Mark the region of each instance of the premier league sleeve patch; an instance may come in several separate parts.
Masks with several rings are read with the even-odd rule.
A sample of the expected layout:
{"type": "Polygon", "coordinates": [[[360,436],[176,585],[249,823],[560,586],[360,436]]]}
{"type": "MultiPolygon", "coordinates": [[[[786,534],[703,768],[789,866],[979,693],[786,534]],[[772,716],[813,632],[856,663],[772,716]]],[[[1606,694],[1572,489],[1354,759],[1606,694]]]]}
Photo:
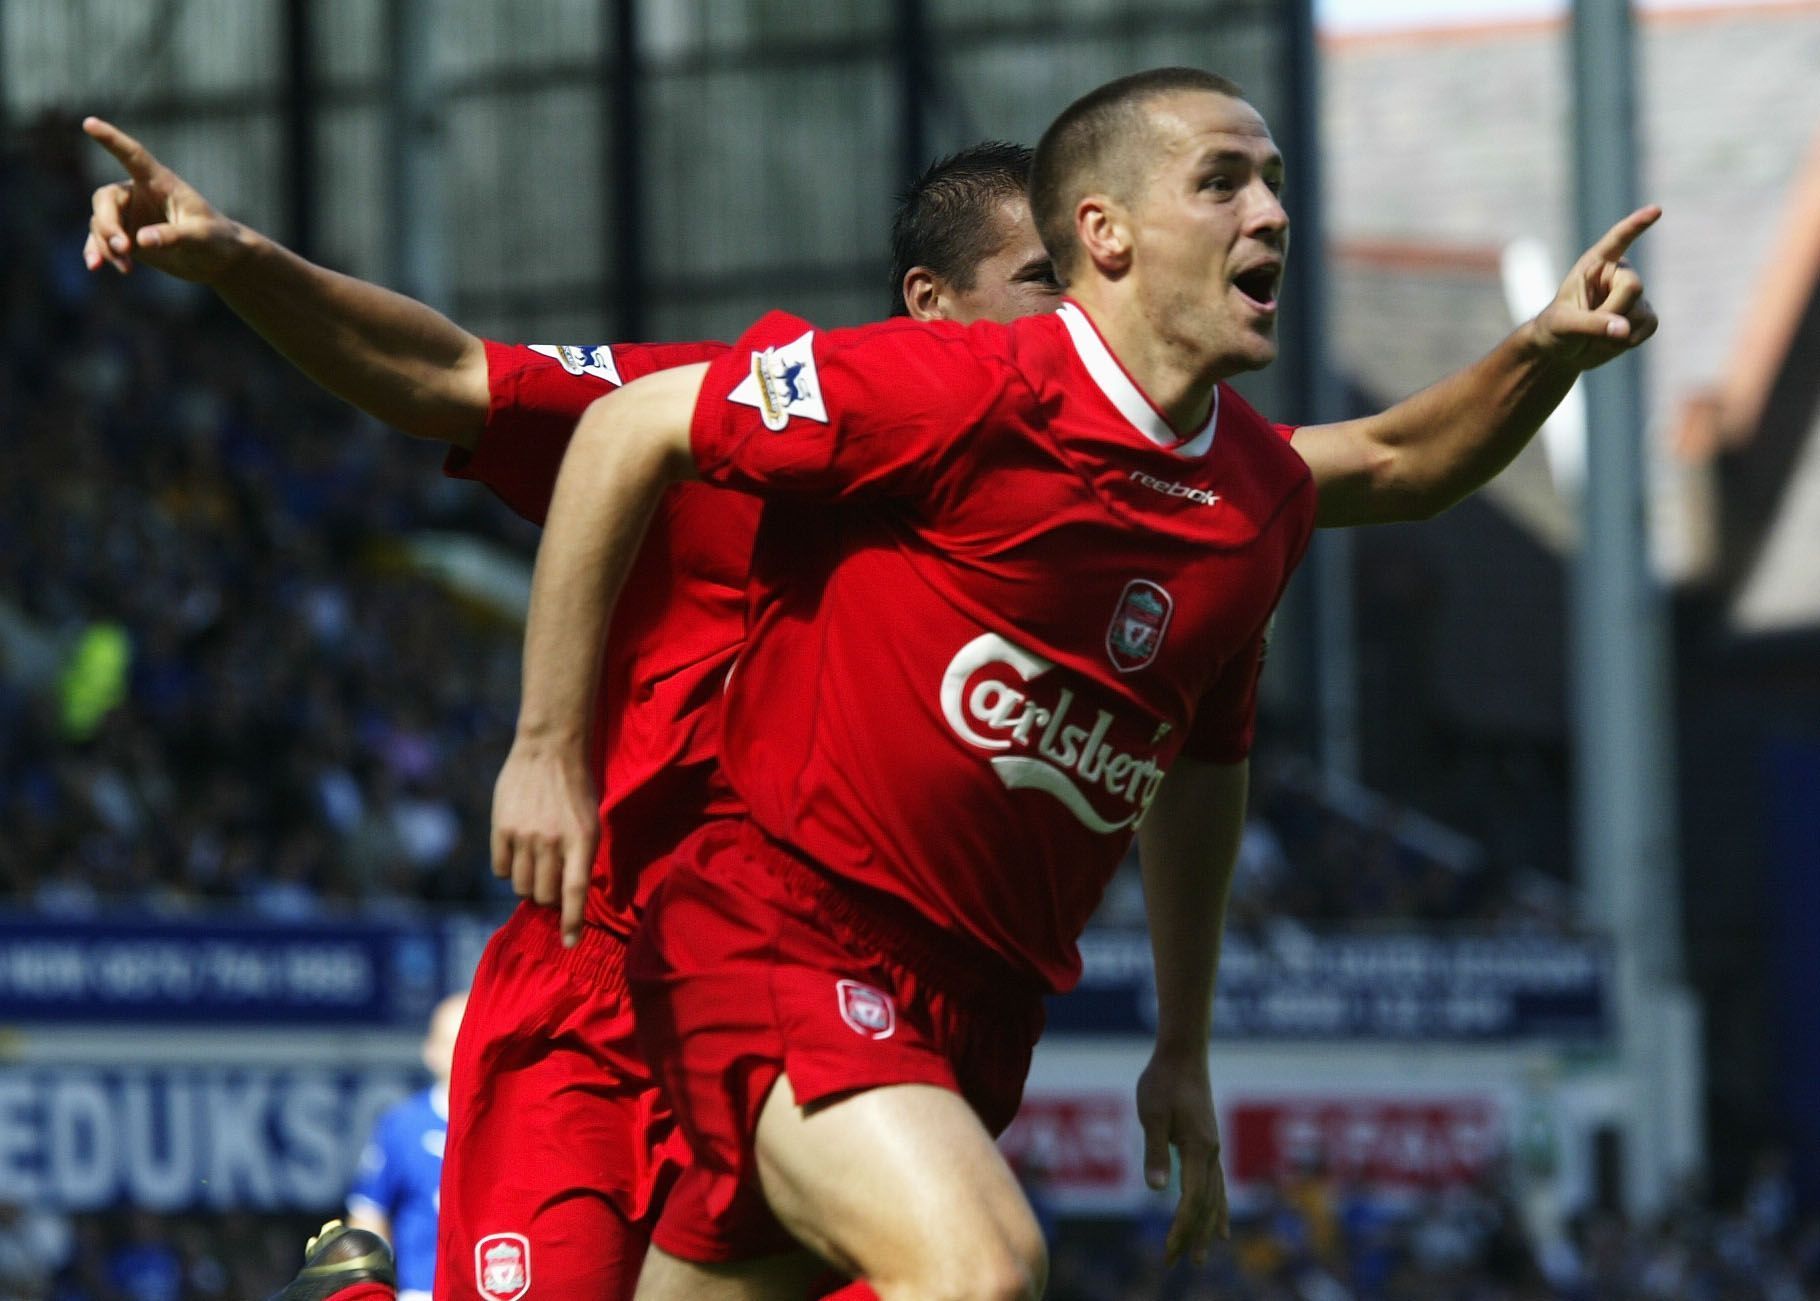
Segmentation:
{"type": "Polygon", "coordinates": [[[827,424],[828,416],[818,377],[812,345],[814,335],[811,330],[789,344],[752,353],[748,372],[727,400],[757,408],[765,427],[774,432],[782,431],[793,416],[827,424]]]}
{"type": "Polygon", "coordinates": [[[528,345],[530,350],[556,359],[570,375],[589,375],[620,388],[624,383],[610,344],[589,346],[565,345],[528,345]]]}

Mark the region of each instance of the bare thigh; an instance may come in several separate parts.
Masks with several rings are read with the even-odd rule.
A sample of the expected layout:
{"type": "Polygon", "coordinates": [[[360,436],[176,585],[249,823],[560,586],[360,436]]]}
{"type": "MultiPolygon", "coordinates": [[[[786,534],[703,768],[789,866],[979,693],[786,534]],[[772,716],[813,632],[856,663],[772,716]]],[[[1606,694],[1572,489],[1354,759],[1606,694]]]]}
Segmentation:
{"type": "Polygon", "coordinates": [[[757,1166],[766,1199],[786,1228],[820,1256],[869,1283],[887,1301],[900,1297],[1035,1298],[1041,1293],[1048,1265],[1040,1229],[1014,1176],[976,1115],[959,1095],[939,1087],[907,1083],[870,1089],[809,1109],[798,1108],[787,1075],[774,1086],[760,1115],[756,1137],[757,1166]]]}

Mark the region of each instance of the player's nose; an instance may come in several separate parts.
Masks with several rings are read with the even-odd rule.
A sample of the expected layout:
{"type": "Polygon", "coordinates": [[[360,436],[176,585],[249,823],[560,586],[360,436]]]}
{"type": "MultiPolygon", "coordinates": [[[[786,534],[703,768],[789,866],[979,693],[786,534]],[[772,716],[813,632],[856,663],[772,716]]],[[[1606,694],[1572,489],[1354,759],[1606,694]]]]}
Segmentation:
{"type": "Polygon", "coordinates": [[[1287,245],[1290,221],[1287,211],[1278,195],[1267,187],[1260,185],[1256,187],[1257,197],[1252,204],[1245,225],[1245,234],[1280,251],[1287,245]]]}

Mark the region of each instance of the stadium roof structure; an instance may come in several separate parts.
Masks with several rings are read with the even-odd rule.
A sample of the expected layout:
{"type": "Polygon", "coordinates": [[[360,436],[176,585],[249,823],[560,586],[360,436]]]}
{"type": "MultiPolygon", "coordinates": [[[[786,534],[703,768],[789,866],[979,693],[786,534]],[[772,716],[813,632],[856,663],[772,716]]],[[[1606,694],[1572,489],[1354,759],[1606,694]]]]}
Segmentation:
{"type": "Polygon", "coordinates": [[[1685,457],[1710,459],[1717,476],[1716,577],[1727,590],[1733,624],[1744,635],[1820,629],[1820,133],[1817,129],[1802,177],[1789,201],[1782,230],[1751,294],[1753,309],[1736,334],[1723,382],[1688,395],[1675,434],[1676,450],[1685,457]]]}
{"type": "MultiPolygon", "coordinates": [[[[1645,356],[1658,567],[1684,590],[1709,598],[1732,639],[1820,635],[1820,371],[1820,78],[1820,2],[1790,2],[1646,16],[1639,26],[1640,124],[1644,197],[1664,203],[1665,218],[1638,249],[1664,328],[1645,356]]],[[[1376,402],[1400,397],[1484,352],[1510,325],[1498,265],[1507,242],[1536,236],[1563,258],[1570,251],[1567,38],[1559,21],[1333,39],[1324,44],[1332,316],[1338,365],[1376,402]]],[[[1559,554],[1572,545],[1578,525],[1539,445],[1530,447],[1486,494],[1535,541],[1559,554]]]]}
{"type": "MultiPolygon", "coordinates": [[[[1500,250],[1490,247],[1404,243],[1386,240],[1341,241],[1332,251],[1329,266],[1334,279],[1333,341],[1338,362],[1353,387],[1375,407],[1410,394],[1481,355],[1507,334],[1512,325],[1500,281],[1500,250]]],[[[1577,540],[1578,527],[1571,504],[1557,488],[1539,439],[1485,489],[1485,494],[1549,550],[1565,554],[1577,540]]]]}

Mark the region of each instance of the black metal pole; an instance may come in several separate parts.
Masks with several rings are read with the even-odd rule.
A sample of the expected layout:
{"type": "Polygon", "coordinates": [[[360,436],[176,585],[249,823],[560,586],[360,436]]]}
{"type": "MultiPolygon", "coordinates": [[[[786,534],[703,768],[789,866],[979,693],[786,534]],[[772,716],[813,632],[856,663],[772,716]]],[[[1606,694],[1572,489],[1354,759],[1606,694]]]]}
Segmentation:
{"type": "MultiPolygon", "coordinates": [[[[1343,418],[1337,382],[1328,352],[1328,316],[1324,288],[1328,278],[1322,190],[1319,57],[1312,0],[1296,0],[1285,7],[1283,75],[1283,142],[1287,165],[1286,203],[1294,236],[1282,298],[1280,366],[1286,363],[1281,392],[1289,416],[1298,423],[1319,423],[1343,418]]],[[[1305,656],[1296,657],[1314,707],[1313,732],[1323,770],[1334,777],[1355,778],[1359,773],[1357,635],[1353,585],[1354,563],[1352,539],[1346,530],[1326,530],[1316,538],[1296,587],[1305,656]]]]}
{"type": "Polygon", "coordinates": [[[1318,370],[1325,322],[1318,277],[1321,273],[1320,132],[1318,117],[1317,59],[1312,0],[1296,0],[1286,6],[1282,24],[1282,114],[1280,133],[1288,177],[1283,199],[1291,221],[1293,250],[1282,289],[1282,311],[1279,319],[1280,379],[1285,418],[1297,423],[1313,423],[1332,415],[1320,410],[1318,370]]]}
{"type": "Polygon", "coordinates": [[[5,5],[4,0],[0,0],[0,150],[10,146],[10,127],[11,123],[10,102],[6,72],[6,50],[4,12],[5,5]]]}
{"type": "Polygon", "coordinates": [[[935,82],[932,51],[924,0],[894,0],[896,69],[899,90],[898,139],[900,189],[907,189],[930,161],[929,100],[935,82]]]}
{"type": "Polygon", "coordinates": [[[310,0],[284,0],[282,126],[285,197],[286,237],[291,247],[305,257],[315,256],[315,220],[318,174],[314,133],[318,101],[311,46],[310,0]]]}
{"type": "Polygon", "coordinates": [[[642,112],[644,68],[639,50],[638,0],[607,0],[610,40],[604,56],[608,120],[604,134],[608,147],[603,174],[609,192],[605,207],[614,217],[607,311],[621,341],[643,340],[647,333],[649,291],[642,112]]]}

